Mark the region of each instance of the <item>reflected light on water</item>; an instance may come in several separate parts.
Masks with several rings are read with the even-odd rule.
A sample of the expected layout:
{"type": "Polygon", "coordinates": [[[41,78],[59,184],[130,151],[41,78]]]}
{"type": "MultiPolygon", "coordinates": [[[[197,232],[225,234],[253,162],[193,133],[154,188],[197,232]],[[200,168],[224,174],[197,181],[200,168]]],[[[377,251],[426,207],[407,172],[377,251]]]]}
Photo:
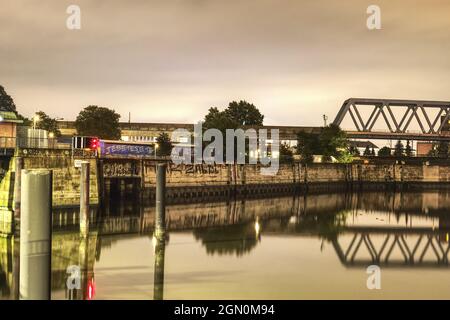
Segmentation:
{"type": "Polygon", "coordinates": [[[254,226],[257,238],[259,236],[261,227],[260,228],[260,224],[258,220],[258,218],[255,222],[254,226]]]}
{"type": "Polygon", "coordinates": [[[87,298],[88,300],[92,300],[94,298],[95,294],[95,284],[94,279],[90,279],[88,283],[87,291],[87,298]]]}

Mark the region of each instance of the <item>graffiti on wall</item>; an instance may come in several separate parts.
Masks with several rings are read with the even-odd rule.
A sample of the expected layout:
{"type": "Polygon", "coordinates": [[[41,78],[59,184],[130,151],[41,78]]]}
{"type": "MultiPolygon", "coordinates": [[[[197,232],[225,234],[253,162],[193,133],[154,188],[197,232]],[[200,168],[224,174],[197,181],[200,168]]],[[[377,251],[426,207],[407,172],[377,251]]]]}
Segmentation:
{"type": "Polygon", "coordinates": [[[138,163],[131,161],[107,161],[109,162],[104,162],[103,167],[103,176],[107,178],[116,177],[140,177],[140,172],[139,168],[138,163]]]}

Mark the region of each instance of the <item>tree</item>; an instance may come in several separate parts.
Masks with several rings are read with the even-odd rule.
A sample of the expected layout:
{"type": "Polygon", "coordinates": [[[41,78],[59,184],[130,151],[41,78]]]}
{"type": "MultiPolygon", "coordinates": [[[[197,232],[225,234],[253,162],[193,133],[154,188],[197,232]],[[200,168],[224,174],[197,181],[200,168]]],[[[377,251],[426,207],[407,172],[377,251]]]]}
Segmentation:
{"type": "Polygon", "coordinates": [[[366,156],[371,156],[371,152],[370,147],[371,146],[367,145],[364,151],[363,155],[366,156]]]}
{"type": "Polygon", "coordinates": [[[292,149],[285,143],[282,143],[280,146],[279,150],[280,156],[280,160],[283,161],[291,162],[293,159],[293,153],[292,149]]]}
{"type": "Polygon", "coordinates": [[[437,157],[438,155],[437,149],[435,145],[433,145],[431,149],[427,154],[427,156],[433,157],[437,157]]]}
{"type": "Polygon", "coordinates": [[[238,102],[234,101],[230,102],[228,108],[224,112],[234,121],[240,126],[251,125],[262,125],[263,123],[264,117],[256,107],[252,104],[244,100],[238,102]]]}
{"type": "Polygon", "coordinates": [[[297,134],[297,152],[301,157],[301,163],[311,163],[313,160],[313,154],[321,154],[321,149],[319,143],[319,135],[302,131],[297,134]]]}
{"type": "Polygon", "coordinates": [[[17,114],[17,117],[18,119],[24,121],[20,124],[18,125],[22,126],[32,126],[33,122],[29,119],[28,118],[21,115],[22,114],[17,114]]]}
{"type": "Polygon", "coordinates": [[[224,135],[226,129],[236,129],[248,125],[263,125],[264,116],[260,112],[254,105],[249,103],[244,100],[238,102],[234,101],[230,102],[228,107],[222,111],[215,107],[210,108],[207,115],[205,117],[203,127],[206,129],[212,128],[219,129],[224,135]]]}
{"type": "Polygon", "coordinates": [[[360,156],[360,152],[358,148],[356,146],[352,145],[349,148],[349,152],[354,156],[360,156]]]}
{"type": "Polygon", "coordinates": [[[157,150],[157,154],[161,156],[170,156],[173,148],[173,144],[168,134],[164,132],[160,133],[156,140],[156,141],[158,145],[157,150]]]}
{"type": "Polygon", "coordinates": [[[213,107],[208,110],[208,114],[205,116],[203,126],[204,129],[219,129],[225,137],[226,129],[236,129],[239,127],[239,123],[233,119],[230,115],[223,111],[219,111],[216,107],[213,107]]]}
{"type": "MultiPolygon", "coordinates": [[[[204,130],[211,129],[217,129],[222,132],[225,144],[226,129],[231,129],[235,130],[244,126],[245,125],[262,125],[264,116],[260,112],[254,105],[242,100],[239,102],[230,102],[228,107],[222,111],[215,107],[210,108],[204,118],[203,127],[204,130]]],[[[237,155],[237,146],[235,142],[235,158],[237,155]]],[[[248,148],[248,140],[246,137],[246,151],[248,148]]],[[[224,154],[226,157],[226,149],[224,146],[224,154]]],[[[209,143],[204,143],[204,148],[207,144],[209,143]]]]}
{"type": "Polygon", "coordinates": [[[95,136],[104,139],[119,140],[121,136],[121,132],[119,124],[120,115],[113,110],[103,107],[99,107],[94,105],[90,105],[82,110],[76,118],[75,125],[78,135],[87,136],[95,136]]]}
{"type": "Polygon", "coordinates": [[[57,137],[61,136],[61,132],[58,128],[57,120],[48,116],[45,112],[41,111],[35,113],[39,120],[36,123],[36,128],[39,129],[47,130],[48,132],[53,133],[54,136],[57,137]]]}
{"type": "Polygon", "coordinates": [[[405,154],[407,157],[411,157],[413,155],[412,148],[410,144],[410,142],[408,139],[407,142],[405,149],[405,154]]]}
{"type": "Polygon", "coordinates": [[[6,92],[3,86],[0,85],[0,111],[5,111],[16,112],[16,106],[13,100],[6,92]]]}
{"type": "Polygon", "coordinates": [[[405,156],[404,155],[404,147],[401,141],[399,140],[398,140],[395,146],[394,151],[394,156],[399,157],[405,156]]]}
{"type": "Polygon", "coordinates": [[[375,156],[376,155],[375,152],[374,146],[373,148],[372,146],[371,152],[371,156],[375,156]]]}
{"type": "Polygon", "coordinates": [[[297,133],[297,153],[301,155],[302,161],[306,163],[312,162],[313,158],[313,155],[322,155],[322,160],[327,161],[331,160],[331,157],[335,157],[339,161],[348,162],[350,157],[348,156],[353,156],[349,150],[348,145],[348,140],[344,131],[334,124],[330,124],[329,126],[321,128],[320,134],[301,132],[297,133]]]}
{"type": "Polygon", "coordinates": [[[345,149],[346,150],[341,151],[338,156],[337,159],[339,163],[349,163],[353,162],[354,158],[354,156],[349,150],[345,149]]]}
{"type": "Polygon", "coordinates": [[[391,149],[388,147],[386,146],[379,149],[378,154],[378,156],[382,157],[391,156],[391,149]]]}
{"type": "Polygon", "coordinates": [[[331,157],[340,158],[341,154],[347,151],[348,147],[348,140],[345,132],[339,128],[340,127],[334,124],[331,124],[322,128],[320,133],[319,140],[320,147],[322,152],[321,153],[325,159],[330,159],[331,157]]]}
{"type": "Polygon", "coordinates": [[[449,149],[449,145],[447,141],[440,141],[436,148],[437,156],[441,157],[446,158],[448,157],[449,149]]]}

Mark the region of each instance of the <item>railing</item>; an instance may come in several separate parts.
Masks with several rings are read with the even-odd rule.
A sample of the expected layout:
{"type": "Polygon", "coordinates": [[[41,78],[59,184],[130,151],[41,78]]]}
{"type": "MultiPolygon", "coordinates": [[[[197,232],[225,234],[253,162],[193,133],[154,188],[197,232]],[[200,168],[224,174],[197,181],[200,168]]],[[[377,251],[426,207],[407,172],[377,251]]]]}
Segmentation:
{"type": "Polygon", "coordinates": [[[57,138],[40,138],[18,137],[0,137],[0,149],[28,148],[47,149],[70,149],[70,144],[58,143],[57,138]]]}

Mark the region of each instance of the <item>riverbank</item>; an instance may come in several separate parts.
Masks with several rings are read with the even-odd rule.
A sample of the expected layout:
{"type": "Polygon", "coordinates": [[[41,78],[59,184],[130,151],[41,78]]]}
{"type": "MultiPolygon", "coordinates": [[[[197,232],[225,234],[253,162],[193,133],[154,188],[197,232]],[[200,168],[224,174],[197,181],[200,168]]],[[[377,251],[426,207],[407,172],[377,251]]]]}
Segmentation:
{"type": "MultiPolygon", "coordinates": [[[[434,162],[411,159],[399,161],[390,159],[390,162],[339,164],[335,163],[317,163],[305,165],[298,162],[281,164],[275,175],[262,175],[262,165],[212,164],[183,164],[179,165],[169,162],[167,168],[167,195],[169,203],[200,202],[233,197],[264,197],[274,195],[309,192],[313,193],[367,190],[433,190],[450,188],[450,163],[442,161],[434,162]]],[[[3,174],[0,185],[0,211],[12,211],[18,200],[18,191],[15,171],[18,160],[22,160],[24,169],[49,169],[53,171],[53,207],[71,207],[79,205],[80,191],[80,170],[75,164],[81,160],[90,161],[90,203],[102,205],[103,200],[111,198],[126,198],[133,197],[136,201],[153,200],[155,196],[156,176],[156,164],[160,161],[154,159],[100,158],[90,157],[86,158],[72,157],[64,150],[20,150],[16,156],[2,159],[3,174]]]]}

